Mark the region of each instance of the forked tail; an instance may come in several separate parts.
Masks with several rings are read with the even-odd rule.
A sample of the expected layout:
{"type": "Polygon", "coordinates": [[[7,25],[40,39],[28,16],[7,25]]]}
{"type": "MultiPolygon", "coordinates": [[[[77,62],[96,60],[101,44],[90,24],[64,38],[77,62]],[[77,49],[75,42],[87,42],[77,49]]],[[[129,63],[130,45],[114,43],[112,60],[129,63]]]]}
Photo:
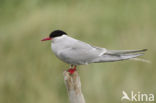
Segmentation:
{"type": "Polygon", "coordinates": [[[103,55],[99,58],[94,61],[97,62],[111,62],[125,60],[138,57],[139,56],[144,55],[144,52],[148,50],[147,49],[144,49],[140,50],[109,50],[103,55]]]}

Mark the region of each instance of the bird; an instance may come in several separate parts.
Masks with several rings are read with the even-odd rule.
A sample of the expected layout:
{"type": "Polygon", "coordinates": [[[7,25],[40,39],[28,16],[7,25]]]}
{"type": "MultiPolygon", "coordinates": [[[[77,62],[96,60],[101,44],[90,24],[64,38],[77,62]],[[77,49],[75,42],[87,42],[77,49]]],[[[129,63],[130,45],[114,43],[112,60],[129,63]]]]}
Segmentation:
{"type": "Polygon", "coordinates": [[[75,72],[78,65],[84,65],[92,63],[93,63],[112,62],[125,60],[138,57],[139,56],[143,55],[146,50],[147,52],[147,49],[131,50],[110,50],[108,49],[95,46],[89,44],[71,37],[65,32],[61,30],[55,30],[50,33],[49,37],[47,37],[41,40],[42,41],[46,41],[51,40],[51,46],[52,50],[56,56],[57,57],[64,62],[68,64],[70,64],[70,68],[68,70],[69,73],[72,74],[75,72]]]}
{"type": "Polygon", "coordinates": [[[120,99],[123,101],[125,99],[130,101],[130,99],[128,95],[125,91],[121,92],[123,93],[123,97],[120,99]]]}

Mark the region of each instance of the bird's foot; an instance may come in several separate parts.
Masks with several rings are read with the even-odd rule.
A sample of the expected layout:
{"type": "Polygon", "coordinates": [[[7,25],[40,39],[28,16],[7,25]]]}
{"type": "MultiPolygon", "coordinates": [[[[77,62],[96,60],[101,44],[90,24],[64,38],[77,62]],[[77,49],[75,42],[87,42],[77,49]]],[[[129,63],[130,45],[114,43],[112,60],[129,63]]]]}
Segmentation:
{"type": "Polygon", "coordinates": [[[67,70],[71,75],[76,71],[76,67],[75,65],[73,69],[71,66],[71,68],[67,70]]]}

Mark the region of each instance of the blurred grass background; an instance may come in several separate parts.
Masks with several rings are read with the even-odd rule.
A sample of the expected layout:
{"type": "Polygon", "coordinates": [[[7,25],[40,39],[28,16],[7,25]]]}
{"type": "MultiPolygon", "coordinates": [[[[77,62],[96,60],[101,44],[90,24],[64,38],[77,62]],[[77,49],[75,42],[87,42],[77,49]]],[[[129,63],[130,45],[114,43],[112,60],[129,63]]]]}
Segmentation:
{"type": "Polygon", "coordinates": [[[156,93],[156,34],[156,1],[154,0],[95,0],[68,0],[64,1],[60,0],[0,0],[0,103],[68,103],[68,97],[64,83],[62,74],[65,69],[68,69],[69,66],[57,59],[51,51],[50,42],[40,42],[41,39],[48,36],[50,32],[56,29],[60,29],[66,31],[71,36],[94,45],[104,47],[110,49],[139,49],[146,48],[150,50],[142,57],[151,61],[151,64],[144,63],[136,61],[129,61],[110,63],[91,64],[86,66],[79,66],[79,72],[82,83],[82,87],[84,94],[87,103],[120,103],[123,90],[129,93],[133,90],[137,93],[139,91],[143,93],[156,93]]]}

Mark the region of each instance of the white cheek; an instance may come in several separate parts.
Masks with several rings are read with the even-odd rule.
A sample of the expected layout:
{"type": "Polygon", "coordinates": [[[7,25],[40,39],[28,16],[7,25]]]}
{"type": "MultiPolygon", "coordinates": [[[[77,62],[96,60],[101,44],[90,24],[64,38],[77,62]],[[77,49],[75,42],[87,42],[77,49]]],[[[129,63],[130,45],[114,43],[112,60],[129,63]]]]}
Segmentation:
{"type": "Polygon", "coordinates": [[[66,35],[61,35],[63,36],[53,38],[52,41],[53,43],[58,42],[59,42],[65,38],[66,38],[66,35]]]}

